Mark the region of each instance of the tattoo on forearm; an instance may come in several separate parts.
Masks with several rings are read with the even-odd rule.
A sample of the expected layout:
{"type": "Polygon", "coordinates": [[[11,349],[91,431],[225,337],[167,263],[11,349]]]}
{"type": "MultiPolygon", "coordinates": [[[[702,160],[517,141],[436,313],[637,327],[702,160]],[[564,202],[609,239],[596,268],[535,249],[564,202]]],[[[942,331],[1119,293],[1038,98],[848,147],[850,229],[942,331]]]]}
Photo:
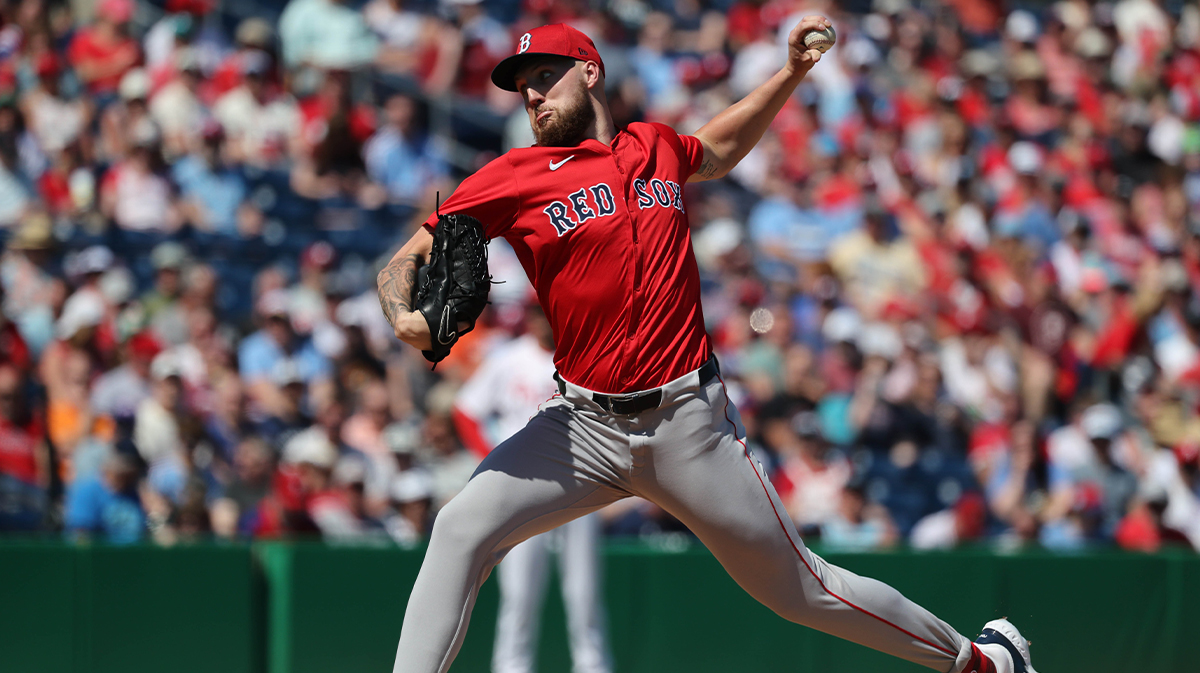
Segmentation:
{"type": "Polygon", "coordinates": [[[420,263],[420,255],[413,253],[388,264],[380,273],[378,279],[378,290],[381,307],[390,324],[394,325],[396,317],[403,312],[411,312],[413,288],[416,282],[418,267],[420,263]]]}
{"type": "Polygon", "coordinates": [[[706,179],[714,177],[717,171],[715,164],[709,160],[705,160],[697,171],[700,176],[706,179]]]}

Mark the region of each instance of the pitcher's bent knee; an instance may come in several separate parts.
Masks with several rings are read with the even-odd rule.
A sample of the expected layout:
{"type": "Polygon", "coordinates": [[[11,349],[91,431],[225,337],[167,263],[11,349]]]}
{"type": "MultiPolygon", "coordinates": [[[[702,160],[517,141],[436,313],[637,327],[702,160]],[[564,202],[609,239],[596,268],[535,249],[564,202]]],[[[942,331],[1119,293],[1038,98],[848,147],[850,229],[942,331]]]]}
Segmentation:
{"type": "Polygon", "coordinates": [[[475,558],[485,557],[493,552],[498,538],[497,531],[493,530],[483,512],[471,507],[456,506],[456,500],[451,500],[436,517],[430,539],[430,553],[436,550],[437,558],[448,558],[439,554],[454,554],[450,558],[469,556],[475,558]]]}

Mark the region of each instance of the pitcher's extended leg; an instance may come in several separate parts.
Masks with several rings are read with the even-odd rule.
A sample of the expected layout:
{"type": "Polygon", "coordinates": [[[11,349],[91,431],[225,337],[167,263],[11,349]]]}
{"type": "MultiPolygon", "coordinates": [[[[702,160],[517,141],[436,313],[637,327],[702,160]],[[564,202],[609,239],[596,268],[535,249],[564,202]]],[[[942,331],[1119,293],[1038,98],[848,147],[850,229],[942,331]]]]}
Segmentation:
{"type": "Polygon", "coordinates": [[[732,403],[727,405],[722,382],[718,378],[697,391],[697,397],[676,406],[668,423],[656,427],[648,465],[634,485],[636,490],[679,518],[705,543],[739,585],[765,605],[787,619],[943,672],[958,672],[971,657],[970,642],[944,622],[884,584],[826,563],[805,547],[759,464],[748,454],[742,442],[744,431],[732,403]]]}
{"type": "Polygon", "coordinates": [[[500,445],[484,460],[466,487],[437,516],[426,556],[409,599],[398,647],[394,673],[446,673],[463,640],[478,590],[496,563],[517,543],[609,504],[627,495],[601,483],[602,477],[587,474],[576,455],[584,440],[568,426],[569,412],[544,408],[525,428],[500,445]]]}

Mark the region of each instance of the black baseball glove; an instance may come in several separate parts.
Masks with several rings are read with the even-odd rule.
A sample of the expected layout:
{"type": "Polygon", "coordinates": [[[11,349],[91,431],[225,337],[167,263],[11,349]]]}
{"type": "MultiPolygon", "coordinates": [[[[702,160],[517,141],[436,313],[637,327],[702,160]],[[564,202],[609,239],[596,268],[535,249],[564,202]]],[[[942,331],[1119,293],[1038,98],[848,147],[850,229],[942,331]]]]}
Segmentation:
{"type": "Polygon", "coordinates": [[[459,214],[439,215],[439,223],[433,233],[433,246],[428,262],[419,271],[415,309],[423,315],[430,329],[432,350],[422,351],[426,359],[436,364],[445,358],[461,335],[472,330],[477,319],[487,304],[491,281],[487,266],[487,243],[482,224],[475,218],[459,214]]]}

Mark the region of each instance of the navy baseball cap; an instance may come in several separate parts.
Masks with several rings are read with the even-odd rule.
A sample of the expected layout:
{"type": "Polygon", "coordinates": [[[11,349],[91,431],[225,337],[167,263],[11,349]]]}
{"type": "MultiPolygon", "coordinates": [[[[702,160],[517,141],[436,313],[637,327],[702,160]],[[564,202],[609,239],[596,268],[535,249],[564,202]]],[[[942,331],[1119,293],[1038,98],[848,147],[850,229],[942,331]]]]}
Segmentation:
{"type": "Polygon", "coordinates": [[[504,90],[516,92],[515,76],[518,71],[531,57],[549,55],[562,56],[579,60],[596,62],[604,74],[604,64],[592,40],[582,32],[568,25],[559,23],[536,28],[521,36],[515,54],[502,60],[492,71],[491,78],[495,85],[504,90]]]}

